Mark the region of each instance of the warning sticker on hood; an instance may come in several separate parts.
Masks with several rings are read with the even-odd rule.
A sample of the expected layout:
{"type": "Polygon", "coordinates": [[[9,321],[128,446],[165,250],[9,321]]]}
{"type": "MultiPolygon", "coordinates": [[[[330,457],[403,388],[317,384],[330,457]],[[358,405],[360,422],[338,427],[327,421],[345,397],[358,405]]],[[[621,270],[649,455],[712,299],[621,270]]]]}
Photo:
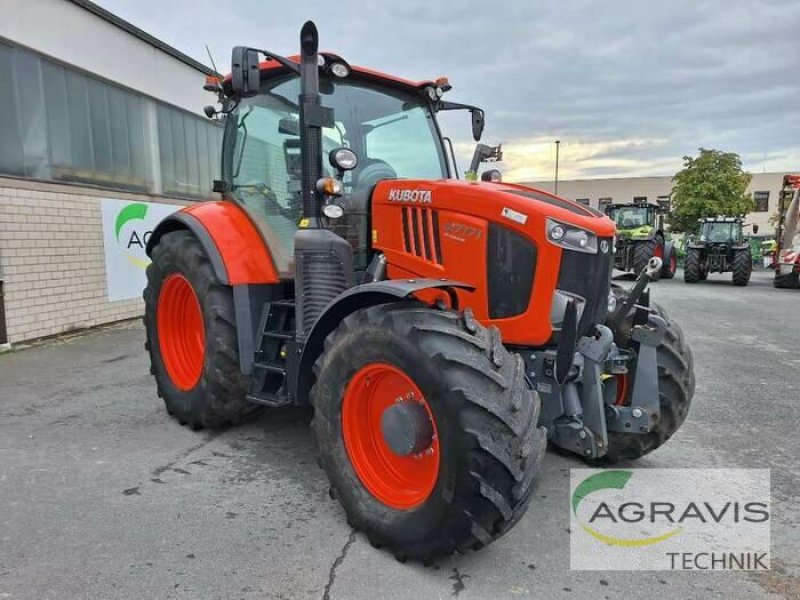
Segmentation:
{"type": "Polygon", "coordinates": [[[514,210],[510,208],[504,207],[501,213],[503,217],[524,225],[527,221],[528,216],[524,214],[514,210]]]}

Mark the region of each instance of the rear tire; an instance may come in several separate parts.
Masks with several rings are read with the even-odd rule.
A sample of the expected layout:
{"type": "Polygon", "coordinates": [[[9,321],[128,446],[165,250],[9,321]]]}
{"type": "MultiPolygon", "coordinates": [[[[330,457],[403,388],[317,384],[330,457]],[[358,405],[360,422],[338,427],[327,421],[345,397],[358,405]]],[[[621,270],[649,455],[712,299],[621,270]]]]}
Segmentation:
{"type": "Polygon", "coordinates": [[[687,283],[697,283],[697,282],[705,279],[701,265],[701,250],[689,248],[686,252],[684,267],[684,281],[687,283]]]}
{"type": "MultiPolygon", "coordinates": [[[[643,240],[645,241],[634,242],[632,265],[633,272],[637,277],[646,268],[649,261],[655,254],[656,247],[657,245],[655,240],[643,240]]],[[[657,273],[656,278],[660,277],[657,273]]]]}
{"type": "Polygon", "coordinates": [[[202,246],[192,233],[184,230],[164,234],[152,252],[152,262],[147,269],[147,285],[143,294],[145,305],[144,321],[146,332],[145,349],[150,353],[151,369],[156,381],[158,395],[164,400],[168,413],[182,424],[189,425],[192,429],[217,428],[238,422],[258,410],[258,406],[245,401],[248,379],[240,372],[238,347],[232,289],[220,282],[202,246]],[[170,349],[170,345],[185,345],[180,332],[188,325],[177,317],[186,320],[190,311],[179,311],[163,315],[159,324],[159,310],[167,310],[170,291],[164,292],[165,282],[180,280],[184,293],[195,298],[203,341],[198,350],[201,363],[197,365],[197,372],[189,377],[182,373],[180,364],[170,349]]]}
{"type": "MultiPolygon", "coordinates": [[[[350,526],[365,533],[373,545],[386,547],[401,561],[408,558],[426,561],[458,551],[481,548],[507,532],[524,513],[530,501],[534,483],[547,442],[544,429],[537,426],[540,404],[539,396],[525,383],[523,359],[502,347],[498,330],[481,327],[468,309],[463,315],[429,308],[419,303],[401,302],[361,309],[345,318],[327,340],[324,352],[315,365],[316,380],[311,395],[315,410],[313,426],[324,467],[336,498],[342,503],[350,526]],[[351,399],[349,385],[374,364],[401,370],[418,388],[433,418],[439,455],[437,476],[431,490],[411,507],[398,508],[390,501],[381,500],[365,486],[372,481],[359,473],[372,466],[354,454],[343,416],[351,399]]],[[[414,460],[411,455],[400,460],[414,460]]]]}
{"type": "Polygon", "coordinates": [[[750,280],[752,269],[752,258],[750,249],[736,250],[735,252],[731,267],[733,273],[732,278],[733,284],[736,286],[746,286],[750,280]]]}
{"type": "MultiPolygon", "coordinates": [[[[608,451],[601,461],[608,463],[637,459],[651,452],[665,443],[684,422],[688,414],[695,389],[695,381],[693,357],[680,326],[669,318],[663,308],[655,302],[650,303],[655,314],[664,318],[667,323],[667,331],[664,339],[657,349],[660,409],[660,418],[651,431],[644,434],[608,432],[608,451]]],[[[632,380],[628,381],[625,403],[629,404],[633,389],[632,380]]],[[[636,368],[635,359],[629,369],[632,378],[636,368]]]]}

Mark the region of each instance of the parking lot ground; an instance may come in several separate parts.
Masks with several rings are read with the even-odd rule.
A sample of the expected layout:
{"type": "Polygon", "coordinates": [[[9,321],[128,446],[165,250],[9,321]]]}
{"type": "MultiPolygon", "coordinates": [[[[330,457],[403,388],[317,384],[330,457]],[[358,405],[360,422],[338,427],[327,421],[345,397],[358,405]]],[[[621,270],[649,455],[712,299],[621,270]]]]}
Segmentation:
{"type": "Polygon", "coordinates": [[[569,570],[568,469],[584,466],[579,460],[548,452],[532,505],[524,518],[507,536],[482,551],[443,560],[431,567],[398,563],[388,553],[372,548],[362,535],[352,533],[338,504],[329,498],[327,479],[316,463],[316,449],[308,426],[310,411],[290,410],[264,413],[252,422],[223,432],[192,432],[170,419],[156,394],[143,347],[144,332],[138,323],[128,323],[0,356],[0,599],[126,598],[317,598],[321,599],[538,598],[800,598],[800,535],[797,496],[800,485],[800,388],[800,293],[772,288],[769,273],[756,272],[749,287],[735,289],[727,276],[711,276],[709,283],[689,286],[679,278],[654,284],[652,295],[681,323],[695,354],[697,387],[693,408],[685,425],[667,445],[636,464],[641,467],[771,467],[773,500],[772,569],[769,573],[697,572],[578,572],[569,570]]]}

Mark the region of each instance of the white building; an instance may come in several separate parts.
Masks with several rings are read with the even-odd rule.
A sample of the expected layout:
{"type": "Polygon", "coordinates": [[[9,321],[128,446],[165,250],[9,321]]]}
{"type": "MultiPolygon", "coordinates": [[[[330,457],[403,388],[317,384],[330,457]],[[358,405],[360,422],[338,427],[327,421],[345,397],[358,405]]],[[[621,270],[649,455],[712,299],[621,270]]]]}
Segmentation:
{"type": "MultiPolygon", "coordinates": [[[[102,215],[104,198],[144,204],[141,215],[154,203],[178,205],[208,196],[218,171],[221,128],[203,116],[202,108],[215,99],[201,87],[212,70],[87,0],[4,0],[0,31],[0,227],[0,346],[141,315],[142,298],[110,291],[102,215]]],[[[135,278],[144,277],[140,261],[135,278]]]]}
{"type": "MultiPolygon", "coordinates": [[[[629,203],[641,201],[666,204],[670,203],[673,184],[671,176],[642,177],[568,180],[558,182],[558,194],[602,210],[605,204],[618,203],[629,203]]],[[[769,218],[777,212],[778,204],[784,173],[754,173],[747,191],[755,199],[756,209],[747,216],[747,222],[757,224],[759,228],[759,234],[774,234],[774,227],[769,224],[769,218]]],[[[550,192],[554,191],[554,180],[549,181],[529,182],[527,184],[550,192]]]]}

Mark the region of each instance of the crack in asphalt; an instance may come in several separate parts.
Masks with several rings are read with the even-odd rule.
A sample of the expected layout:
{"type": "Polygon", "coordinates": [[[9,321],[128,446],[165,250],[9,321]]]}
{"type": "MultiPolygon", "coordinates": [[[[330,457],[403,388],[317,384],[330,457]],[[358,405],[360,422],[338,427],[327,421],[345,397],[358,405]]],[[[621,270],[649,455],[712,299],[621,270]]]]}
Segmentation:
{"type": "Polygon", "coordinates": [[[336,571],[343,562],[351,546],[355,542],[356,536],[356,531],[352,530],[340,553],[333,562],[330,569],[328,581],[324,589],[323,600],[330,600],[331,598],[330,593],[336,577],[336,571]]]}
{"type": "Polygon", "coordinates": [[[209,444],[219,437],[222,433],[209,434],[205,440],[181,452],[171,461],[166,464],[156,468],[152,472],[152,476],[157,477],[169,470],[177,470],[173,468],[179,461],[184,459],[194,452],[209,444]]]}

